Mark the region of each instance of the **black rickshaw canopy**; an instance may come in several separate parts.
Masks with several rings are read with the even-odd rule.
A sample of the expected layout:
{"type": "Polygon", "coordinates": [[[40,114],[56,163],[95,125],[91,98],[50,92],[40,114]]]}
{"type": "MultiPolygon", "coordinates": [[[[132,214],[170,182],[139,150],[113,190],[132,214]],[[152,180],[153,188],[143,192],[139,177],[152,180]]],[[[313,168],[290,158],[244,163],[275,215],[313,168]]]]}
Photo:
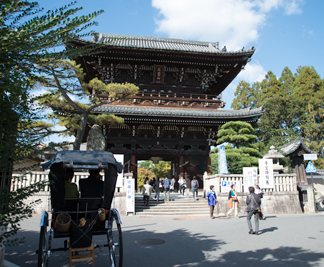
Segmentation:
{"type": "Polygon", "coordinates": [[[52,160],[42,164],[43,169],[50,169],[49,178],[51,185],[51,199],[52,209],[59,210],[66,208],[65,191],[65,175],[66,169],[72,168],[75,169],[104,169],[104,197],[101,205],[103,208],[110,209],[110,208],[114,194],[117,178],[117,173],[121,173],[123,169],[123,165],[117,161],[112,153],[105,151],[84,151],[64,150],[55,154],[52,160]]]}

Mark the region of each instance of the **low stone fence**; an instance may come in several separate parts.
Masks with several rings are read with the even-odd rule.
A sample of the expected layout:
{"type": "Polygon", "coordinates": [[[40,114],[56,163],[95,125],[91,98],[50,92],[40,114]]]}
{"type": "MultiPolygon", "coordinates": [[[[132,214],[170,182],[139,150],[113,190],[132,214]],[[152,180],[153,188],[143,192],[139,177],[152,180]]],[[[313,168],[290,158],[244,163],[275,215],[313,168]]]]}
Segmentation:
{"type": "MultiPolygon", "coordinates": [[[[16,190],[30,185],[37,182],[48,180],[49,171],[34,171],[23,175],[21,174],[13,174],[14,179],[12,180],[11,187],[11,192],[16,190]]],[[[26,200],[26,204],[29,204],[39,199],[41,200],[41,204],[37,205],[35,208],[35,213],[40,214],[44,211],[51,211],[50,187],[46,185],[44,191],[39,192],[30,197],[26,200]]],[[[112,204],[112,207],[117,209],[121,215],[126,215],[126,195],[125,190],[121,190],[122,192],[117,192],[120,191],[117,187],[112,204]]],[[[89,173],[85,172],[75,172],[73,180],[78,186],[80,179],[89,177],[89,173]]]]}
{"type": "MultiPolygon", "coordinates": [[[[302,211],[299,199],[299,193],[297,189],[296,174],[274,174],[275,184],[274,189],[263,189],[264,195],[263,195],[261,208],[265,214],[281,214],[288,213],[293,214],[298,213],[302,213],[302,211]]],[[[216,212],[221,214],[228,212],[228,192],[224,193],[221,190],[222,181],[226,181],[230,183],[239,181],[241,185],[238,195],[239,207],[239,213],[246,213],[246,197],[249,192],[244,192],[244,182],[243,175],[228,175],[219,174],[210,176],[206,175],[204,177],[204,189],[205,195],[210,189],[210,185],[214,185],[218,200],[219,201],[216,207],[216,212]]],[[[309,201],[304,208],[306,212],[314,212],[314,207],[313,196],[311,191],[307,192],[309,201]]]]}

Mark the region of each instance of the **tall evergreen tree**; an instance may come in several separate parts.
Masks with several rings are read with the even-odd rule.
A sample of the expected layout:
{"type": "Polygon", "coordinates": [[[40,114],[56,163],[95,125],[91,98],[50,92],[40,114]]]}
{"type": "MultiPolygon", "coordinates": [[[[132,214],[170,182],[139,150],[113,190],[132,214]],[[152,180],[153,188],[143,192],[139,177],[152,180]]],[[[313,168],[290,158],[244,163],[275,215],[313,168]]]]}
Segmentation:
{"type": "Polygon", "coordinates": [[[44,80],[42,76],[44,63],[52,62],[69,57],[74,58],[83,54],[88,54],[101,45],[95,45],[85,48],[59,49],[72,38],[80,38],[92,34],[83,30],[97,23],[92,20],[104,10],[83,16],[74,15],[83,8],[72,8],[75,2],[61,8],[43,13],[37,2],[31,2],[27,0],[2,0],[0,4],[1,9],[0,16],[0,106],[0,191],[0,228],[8,230],[0,233],[0,245],[15,244],[20,240],[10,239],[19,229],[19,223],[22,218],[32,216],[32,206],[23,204],[26,198],[44,186],[39,183],[14,192],[9,192],[12,175],[13,162],[35,153],[35,147],[47,133],[43,123],[34,123],[39,117],[35,109],[33,100],[30,96],[34,85],[44,80]],[[31,125],[37,126],[37,128],[31,127],[31,125]],[[6,243],[1,243],[4,239],[6,243]]]}
{"type": "Polygon", "coordinates": [[[310,149],[317,153],[321,156],[316,162],[316,166],[324,167],[324,100],[324,82],[313,67],[306,66],[298,69],[294,83],[293,96],[301,103],[303,111],[300,115],[300,127],[303,137],[310,149]]]}
{"type": "Polygon", "coordinates": [[[288,67],[284,68],[279,79],[270,71],[266,74],[265,79],[260,83],[255,83],[251,86],[242,81],[237,88],[236,97],[233,102],[232,107],[239,109],[250,107],[259,107],[265,104],[265,112],[257,124],[258,131],[256,133],[260,142],[259,145],[260,151],[265,155],[271,145],[278,147],[292,140],[301,135],[304,139],[304,141],[314,152],[318,153],[319,158],[314,164],[319,168],[324,168],[323,144],[323,116],[324,112],[323,101],[324,94],[323,81],[313,67],[306,66],[304,67],[299,67],[294,76],[288,67]],[[244,90],[257,96],[255,99],[249,98],[246,93],[244,95],[244,90]],[[255,92],[251,88],[258,88],[255,92]]]}
{"type": "MultiPolygon", "coordinates": [[[[219,131],[217,135],[218,138],[216,144],[229,143],[225,148],[226,152],[226,156],[229,174],[241,174],[243,171],[243,167],[258,166],[258,160],[261,156],[261,155],[255,143],[258,137],[254,134],[255,130],[249,123],[240,121],[232,121],[223,125],[219,131]]],[[[211,155],[211,169],[213,174],[218,173],[218,148],[216,147],[213,151],[211,155]]]]}

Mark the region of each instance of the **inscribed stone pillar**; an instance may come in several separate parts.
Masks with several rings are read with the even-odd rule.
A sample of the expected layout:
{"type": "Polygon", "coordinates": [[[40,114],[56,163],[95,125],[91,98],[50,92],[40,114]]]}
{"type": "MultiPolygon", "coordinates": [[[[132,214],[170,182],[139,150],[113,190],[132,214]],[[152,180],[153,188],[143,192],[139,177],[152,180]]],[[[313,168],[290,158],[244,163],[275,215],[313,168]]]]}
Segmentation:
{"type": "Polygon", "coordinates": [[[106,140],[99,125],[93,125],[89,132],[87,140],[87,150],[90,151],[105,151],[106,147],[106,140]]]}

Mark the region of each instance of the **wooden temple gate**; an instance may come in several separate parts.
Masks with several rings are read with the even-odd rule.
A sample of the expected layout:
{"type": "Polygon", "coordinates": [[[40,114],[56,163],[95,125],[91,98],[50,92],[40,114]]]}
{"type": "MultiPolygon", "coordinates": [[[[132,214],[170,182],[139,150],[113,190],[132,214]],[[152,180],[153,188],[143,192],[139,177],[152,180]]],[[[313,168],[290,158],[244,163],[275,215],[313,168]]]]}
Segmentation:
{"type": "MultiPolygon", "coordinates": [[[[138,160],[160,159],[166,161],[171,161],[172,173],[177,180],[179,174],[186,172],[189,180],[194,174],[201,182],[199,187],[203,186],[202,178],[205,171],[209,172],[210,158],[210,148],[215,142],[219,128],[228,121],[238,120],[253,123],[264,113],[263,108],[237,111],[231,110],[223,110],[225,104],[222,100],[222,92],[239,73],[250,60],[254,52],[254,47],[232,52],[228,52],[225,47],[220,50],[217,43],[190,41],[165,38],[96,34],[90,42],[78,40],[69,43],[68,46],[86,46],[92,43],[108,42],[106,46],[100,49],[100,53],[76,59],[77,63],[82,65],[88,80],[97,77],[107,83],[133,83],[139,87],[139,93],[133,97],[133,101],[129,103],[119,101],[96,108],[94,112],[98,114],[102,113],[113,114],[124,118],[124,125],[106,125],[102,127],[107,143],[106,150],[116,154],[124,154],[124,162],[130,161],[130,169],[136,178],[138,160]]],[[[94,91],[90,93],[107,100],[107,96],[94,91]]]]}

